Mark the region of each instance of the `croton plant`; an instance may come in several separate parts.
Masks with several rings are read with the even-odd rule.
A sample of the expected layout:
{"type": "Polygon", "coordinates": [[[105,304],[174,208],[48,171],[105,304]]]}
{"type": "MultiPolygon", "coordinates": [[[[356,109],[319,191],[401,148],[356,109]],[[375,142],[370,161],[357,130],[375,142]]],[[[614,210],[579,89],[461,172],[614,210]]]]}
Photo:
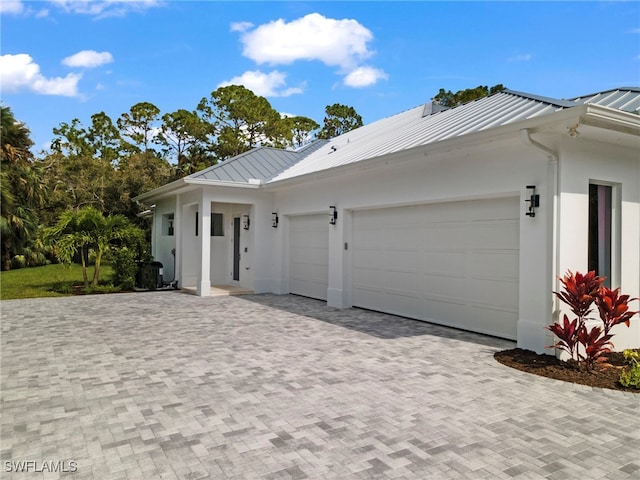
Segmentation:
{"type": "Polygon", "coordinates": [[[561,301],[568,305],[575,318],[570,320],[567,314],[563,315],[562,322],[555,323],[547,327],[558,339],[557,343],[550,348],[558,348],[567,352],[571,358],[579,363],[584,363],[587,370],[591,370],[596,362],[604,360],[607,353],[611,352],[614,346],[610,339],[614,336],[610,331],[615,325],[624,324],[629,328],[631,318],[640,312],[629,310],[629,302],[639,299],[630,299],[628,295],[621,295],[618,288],[612,290],[602,285],[605,279],[599,276],[593,271],[584,274],[568,271],[565,276],[559,279],[563,286],[563,291],[554,293],[561,301]],[[586,324],[588,320],[596,320],[589,315],[593,312],[594,303],[597,307],[601,325],[595,325],[589,329],[586,324]]]}

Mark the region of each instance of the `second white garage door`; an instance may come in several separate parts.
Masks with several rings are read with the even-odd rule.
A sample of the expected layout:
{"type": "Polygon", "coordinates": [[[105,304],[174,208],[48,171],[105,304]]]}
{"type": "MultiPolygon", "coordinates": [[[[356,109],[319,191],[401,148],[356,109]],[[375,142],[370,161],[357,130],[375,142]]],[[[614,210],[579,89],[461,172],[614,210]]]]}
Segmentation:
{"type": "Polygon", "coordinates": [[[289,276],[290,292],[296,294],[323,300],[327,299],[328,273],[328,243],[329,227],[328,216],[323,214],[290,217],[289,222],[290,229],[289,248],[289,276]]]}
{"type": "Polygon", "coordinates": [[[518,198],[496,199],[358,211],[353,213],[353,305],[512,339],[517,336],[519,259],[519,223],[520,207],[518,198]]]}

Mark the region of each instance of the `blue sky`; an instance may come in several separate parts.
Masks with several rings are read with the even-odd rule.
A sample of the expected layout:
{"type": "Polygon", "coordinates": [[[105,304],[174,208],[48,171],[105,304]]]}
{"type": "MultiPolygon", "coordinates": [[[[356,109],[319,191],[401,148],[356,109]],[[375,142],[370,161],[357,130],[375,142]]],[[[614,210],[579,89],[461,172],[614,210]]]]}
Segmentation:
{"type": "Polygon", "coordinates": [[[541,95],[566,98],[622,86],[640,86],[640,2],[362,2],[280,2],[120,0],[109,1],[65,0],[47,1],[1,0],[0,98],[31,130],[36,152],[48,147],[54,127],[77,118],[88,127],[91,115],[103,111],[115,120],[137,102],[152,102],[165,114],[181,108],[194,109],[199,101],[221,85],[238,82],[266,97],[279,112],[307,116],[322,124],[326,104],[341,103],[354,107],[366,124],[429,101],[442,88],[454,90],[501,83],[511,89],[541,95]]]}

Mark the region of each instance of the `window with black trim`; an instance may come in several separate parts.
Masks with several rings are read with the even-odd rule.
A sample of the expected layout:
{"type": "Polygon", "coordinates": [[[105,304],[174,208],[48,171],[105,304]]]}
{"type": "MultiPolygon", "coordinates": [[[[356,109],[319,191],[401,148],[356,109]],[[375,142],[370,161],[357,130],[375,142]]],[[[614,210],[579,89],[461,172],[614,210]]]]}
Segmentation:
{"type": "Polygon", "coordinates": [[[223,213],[211,213],[211,236],[224,236],[223,219],[223,213]]]}
{"type": "Polygon", "coordinates": [[[588,271],[594,270],[596,274],[602,277],[607,277],[604,284],[611,289],[612,263],[612,187],[607,185],[589,184],[589,191],[588,261],[588,271]]]}

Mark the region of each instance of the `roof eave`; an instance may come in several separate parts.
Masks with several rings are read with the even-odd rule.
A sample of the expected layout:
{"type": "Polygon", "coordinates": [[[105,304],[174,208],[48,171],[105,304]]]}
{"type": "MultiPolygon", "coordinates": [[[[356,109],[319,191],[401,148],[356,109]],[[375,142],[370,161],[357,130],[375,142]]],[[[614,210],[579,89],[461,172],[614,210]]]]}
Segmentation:
{"type": "Polygon", "coordinates": [[[186,185],[185,178],[181,178],[157,188],[136,196],[132,200],[136,202],[143,202],[150,199],[158,198],[162,197],[179,189],[184,187],[186,185]]]}
{"type": "Polygon", "coordinates": [[[590,126],[611,130],[636,136],[640,136],[640,115],[611,108],[598,105],[587,104],[584,112],[580,117],[579,123],[590,126]]]}
{"type": "Polygon", "coordinates": [[[194,186],[209,186],[226,187],[250,189],[259,189],[262,185],[264,181],[257,179],[249,179],[248,183],[240,182],[233,182],[205,179],[196,179],[184,177],[180,179],[145,193],[133,198],[133,201],[142,202],[154,199],[158,199],[170,195],[175,194],[194,186]]]}

